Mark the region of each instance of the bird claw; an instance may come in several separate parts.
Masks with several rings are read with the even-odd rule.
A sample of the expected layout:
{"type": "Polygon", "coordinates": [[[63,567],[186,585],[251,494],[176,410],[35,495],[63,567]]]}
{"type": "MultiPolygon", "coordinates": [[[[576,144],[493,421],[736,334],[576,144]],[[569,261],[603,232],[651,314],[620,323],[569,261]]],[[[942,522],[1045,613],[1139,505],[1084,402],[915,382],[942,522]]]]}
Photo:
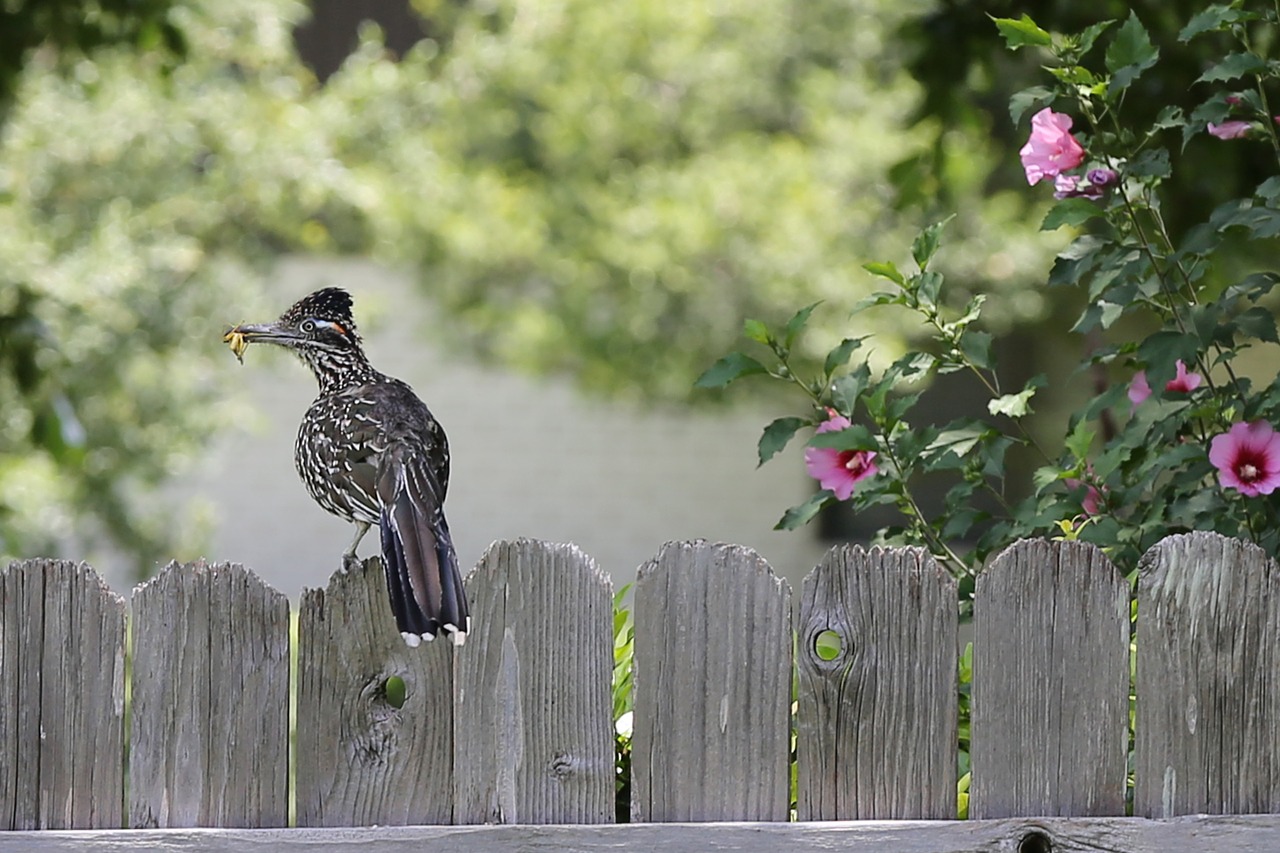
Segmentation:
{"type": "Polygon", "coordinates": [[[343,569],[348,572],[357,570],[362,566],[361,562],[357,556],[353,553],[344,553],[342,559],[343,569]]]}

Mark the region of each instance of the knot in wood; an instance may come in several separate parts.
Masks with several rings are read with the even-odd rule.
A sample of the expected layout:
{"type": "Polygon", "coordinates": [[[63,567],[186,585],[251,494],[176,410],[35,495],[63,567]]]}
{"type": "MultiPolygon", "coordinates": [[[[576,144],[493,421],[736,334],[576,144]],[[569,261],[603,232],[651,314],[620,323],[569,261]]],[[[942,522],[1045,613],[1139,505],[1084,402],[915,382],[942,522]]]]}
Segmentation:
{"type": "Polygon", "coordinates": [[[562,753],[557,753],[549,762],[548,767],[551,776],[559,780],[566,779],[575,772],[578,761],[569,755],[562,753]]]}

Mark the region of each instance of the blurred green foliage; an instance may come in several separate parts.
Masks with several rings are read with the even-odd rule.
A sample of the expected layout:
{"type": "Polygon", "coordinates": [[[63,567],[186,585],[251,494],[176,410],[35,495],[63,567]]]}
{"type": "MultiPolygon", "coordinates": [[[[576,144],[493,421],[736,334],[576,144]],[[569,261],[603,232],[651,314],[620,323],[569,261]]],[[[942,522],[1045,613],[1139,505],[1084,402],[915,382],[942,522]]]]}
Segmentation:
{"type": "MultiPolygon", "coordinates": [[[[423,337],[530,371],[565,373],[596,392],[653,399],[687,400],[695,376],[735,339],[744,315],[776,320],[795,304],[824,300],[829,317],[841,317],[871,286],[859,265],[869,257],[891,257],[938,210],[958,211],[946,273],[959,290],[993,292],[987,314],[997,325],[1038,316],[1045,306],[1033,284],[1060,240],[1035,233],[1025,194],[991,181],[999,163],[986,126],[921,118],[928,95],[907,71],[915,49],[897,34],[937,8],[925,0],[733,0],[691,5],[662,0],[497,0],[472,4],[416,0],[431,37],[394,62],[371,25],[342,69],[321,88],[296,55],[290,34],[308,10],[292,0],[7,4],[6,14],[44,7],[1,83],[9,98],[0,150],[0,555],[60,551],[91,557],[98,545],[114,545],[145,567],[191,540],[196,520],[158,490],[211,436],[244,418],[218,338],[225,324],[273,313],[298,294],[272,294],[263,277],[270,259],[284,252],[365,253],[420,272],[423,292],[458,318],[423,337]]],[[[889,360],[912,329],[880,328],[889,360]]],[[[817,328],[804,342],[812,356],[834,343],[817,328]]]]}

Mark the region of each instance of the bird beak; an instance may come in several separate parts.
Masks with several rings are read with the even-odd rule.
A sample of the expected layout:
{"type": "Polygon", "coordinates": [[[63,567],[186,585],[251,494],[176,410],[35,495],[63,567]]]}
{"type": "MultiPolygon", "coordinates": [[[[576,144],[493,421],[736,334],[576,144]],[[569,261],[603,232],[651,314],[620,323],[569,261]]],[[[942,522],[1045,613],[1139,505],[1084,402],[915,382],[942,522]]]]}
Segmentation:
{"type": "Polygon", "coordinates": [[[290,346],[298,341],[299,337],[294,331],[277,323],[266,324],[241,324],[233,327],[224,333],[223,341],[228,344],[239,361],[243,362],[243,354],[250,343],[272,343],[284,346],[290,346]]]}

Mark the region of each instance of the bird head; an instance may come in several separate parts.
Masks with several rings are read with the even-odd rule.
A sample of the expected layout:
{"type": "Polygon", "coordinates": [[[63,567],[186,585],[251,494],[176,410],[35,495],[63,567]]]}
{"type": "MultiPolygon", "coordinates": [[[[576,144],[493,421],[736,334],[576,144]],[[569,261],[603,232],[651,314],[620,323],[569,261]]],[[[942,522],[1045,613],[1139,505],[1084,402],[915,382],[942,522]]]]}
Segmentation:
{"type": "Polygon", "coordinates": [[[319,290],[304,297],[287,310],[277,321],[261,324],[241,324],[233,327],[226,332],[223,339],[240,358],[250,343],[270,343],[289,348],[305,360],[314,364],[317,358],[325,355],[336,356],[358,353],[361,347],[361,340],[352,317],[352,298],[345,290],[330,287],[319,290]]]}

